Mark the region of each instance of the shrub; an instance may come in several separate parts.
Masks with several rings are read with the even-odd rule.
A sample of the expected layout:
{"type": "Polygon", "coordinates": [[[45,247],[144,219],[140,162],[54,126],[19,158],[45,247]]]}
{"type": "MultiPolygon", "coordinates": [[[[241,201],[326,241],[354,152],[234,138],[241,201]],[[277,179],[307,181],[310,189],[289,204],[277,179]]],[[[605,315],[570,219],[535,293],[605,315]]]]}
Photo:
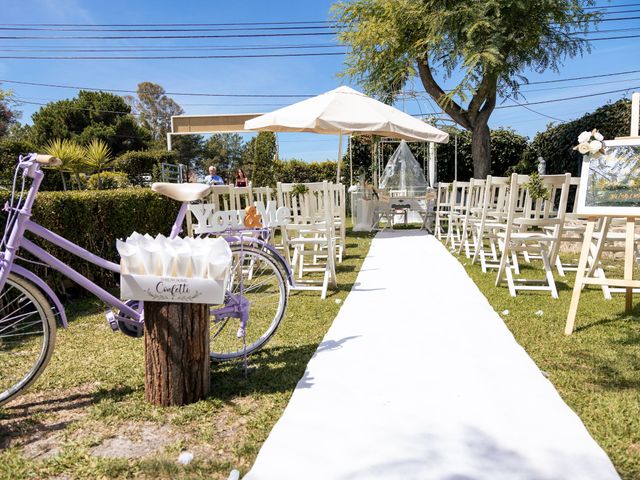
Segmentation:
{"type": "MultiPolygon", "coordinates": [[[[10,188],[13,179],[13,175],[20,155],[24,155],[35,152],[44,153],[44,150],[38,150],[34,144],[27,140],[8,137],[0,139],[0,186],[6,188],[10,188]]],[[[62,190],[62,182],[59,172],[54,172],[49,170],[47,175],[44,178],[40,188],[42,191],[47,190],[62,190]]]]}
{"type": "MultiPolygon", "coordinates": [[[[127,189],[125,190],[92,191],[40,192],[33,208],[33,217],[36,222],[99,256],[115,262],[120,261],[116,249],[116,239],[125,238],[135,231],[155,235],[159,233],[168,234],[181,204],[158,195],[149,189],[127,189]]],[[[59,248],[38,239],[38,244],[91,280],[102,286],[111,287],[115,286],[118,280],[117,275],[81,260],[59,248]]],[[[60,293],[65,293],[72,284],[64,280],[61,275],[43,267],[28,264],[29,268],[37,273],[60,293]]],[[[0,201],[4,202],[9,195],[3,191],[0,201]]],[[[74,287],[73,291],[83,291],[74,287]]]]}
{"type": "MultiPolygon", "coordinates": [[[[450,132],[450,139],[448,144],[437,144],[437,177],[439,181],[452,181],[454,177],[455,153],[455,143],[454,136],[457,131],[458,139],[458,180],[465,181],[473,176],[473,163],[471,153],[471,133],[454,129],[444,129],[450,132]]],[[[505,176],[516,165],[520,163],[527,150],[528,144],[528,139],[510,129],[499,128],[491,131],[491,174],[495,176],[505,176]]]]}
{"type": "Polygon", "coordinates": [[[335,181],[336,175],[336,162],[332,161],[316,162],[305,162],[301,160],[294,159],[285,161],[277,161],[274,167],[276,180],[285,183],[299,183],[318,182],[326,180],[329,181],[335,181]]]}
{"type": "Polygon", "coordinates": [[[128,177],[124,172],[110,171],[106,171],[92,175],[88,178],[87,185],[88,189],[92,190],[96,190],[100,189],[104,190],[126,188],[131,186],[128,177]]]}
{"type": "Polygon", "coordinates": [[[175,151],[155,150],[150,150],[146,151],[131,151],[125,153],[116,159],[114,165],[117,170],[125,173],[133,185],[146,186],[153,172],[155,167],[162,163],[167,163],[174,164],[178,163],[178,155],[175,151]]]}
{"type": "MultiPolygon", "coordinates": [[[[628,136],[631,119],[630,102],[627,98],[613,103],[604,105],[593,112],[573,121],[550,127],[545,131],[537,134],[530,145],[530,161],[540,155],[546,160],[546,172],[550,174],[569,172],[573,175],[578,175],[580,170],[582,155],[572,149],[577,143],[577,136],[583,131],[590,131],[595,128],[599,130],[606,139],[612,139],[618,136],[628,136]]],[[[524,165],[529,171],[533,170],[534,165],[524,165]]]]}

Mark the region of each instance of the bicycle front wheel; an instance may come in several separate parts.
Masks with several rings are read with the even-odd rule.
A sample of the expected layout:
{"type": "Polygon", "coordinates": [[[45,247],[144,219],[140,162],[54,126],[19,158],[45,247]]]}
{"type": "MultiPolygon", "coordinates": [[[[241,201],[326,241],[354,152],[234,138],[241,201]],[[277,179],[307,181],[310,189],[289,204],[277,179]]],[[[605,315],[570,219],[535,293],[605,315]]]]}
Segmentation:
{"type": "Polygon", "coordinates": [[[273,256],[258,248],[243,244],[233,244],[231,247],[233,258],[227,287],[227,291],[234,296],[240,296],[249,303],[249,317],[243,336],[239,334],[240,318],[226,318],[218,319],[214,314],[212,318],[210,337],[211,341],[210,356],[213,361],[221,361],[239,358],[252,353],[263,347],[276,331],[284,315],[287,303],[287,285],[281,270],[273,256]]]}
{"type": "Polygon", "coordinates": [[[20,277],[10,274],[0,294],[0,406],[23,392],[35,381],[48,364],[54,349],[56,334],[55,318],[50,304],[35,285],[20,277]]]}

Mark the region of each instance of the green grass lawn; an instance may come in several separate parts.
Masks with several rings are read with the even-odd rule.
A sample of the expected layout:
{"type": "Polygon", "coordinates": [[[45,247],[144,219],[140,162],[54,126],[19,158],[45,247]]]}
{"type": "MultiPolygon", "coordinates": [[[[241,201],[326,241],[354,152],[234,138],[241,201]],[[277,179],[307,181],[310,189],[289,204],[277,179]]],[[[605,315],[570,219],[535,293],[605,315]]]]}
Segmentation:
{"type": "MultiPolygon", "coordinates": [[[[568,405],[578,414],[591,434],[609,455],[623,479],[640,479],[640,321],[640,304],[628,316],[624,312],[624,294],[615,294],[612,301],[605,300],[600,289],[591,286],[583,291],[580,302],[575,333],[568,337],[563,334],[575,275],[571,272],[564,278],[556,276],[560,299],[555,300],[546,292],[521,292],[514,298],[509,295],[506,285],[498,288],[494,286],[496,269],[483,274],[479,265],[473,265],[463,256],[459,258],[472,278],[519,342],[554,385],[568,405]],[[543,312],[541,316],[535,314],[539,311],[543,312]]],[[[605,260],[604,263],[609,277],[622,277],[622,261],[605,260]]],[[[526,278],[542,277],[540,264],[525,265],[522,275],[526,278]]]]}
{"type": "Polygon", "coordinates": [[[349,233],[345,261],[337,267],[339,290],[330,292],[325,301],[320,300],[319,292],[292,292],[283,324],[264,350],[250,357],[250,370],[246,379],[240,363],[219,364],[213,368],[211,394],[208,399],[184,407],[166,408],[151,406],[144,402],[143,341],[111,332],[104,318],[102,304],[88,299],[67,306],[71,324],[68,330],[59,329],[57,344],[53,359],[44,374],[26,395],[0,410],[0,478],[215,478],[226,479],[233,467],[246,474],[271,429],[282,413],[309,360],[331,324],[354,282],[370,244],[370,235],[349,233]],[[185,467],[175,461],[182,450],[194,452],[194,461],[185,467]],[[115,456],[119,451],[135,458],[115,456]]]}
{"type": "MultiPolygon", "coordinates": [[[[0,411],[0,478],[226,478],[232,468],[239,468],[243,474],[250,468],[262,443],[282,413],[309,360],[338,311],[356,277],[370,243],[369,235],[349,234],[346,261],[338,267],[340,289],[321,302],[318,292],[293,292],[283,325],[266,348],[251,358],[251,369],[247,379],[238,363],[215,366],[212,372],[212,395],[206,400],[180,408],[158,408],[144,403],[143,342],[110,332],[98,302],[82,301],[69,305],[70,329],[60,330],[55,356],[43,376],[27,395],[0,411]],[[195,460],[185,468],[175,461],[182,450],[194,452],[195,460]],[[128,451],[134,458],[108,455],[128,451]]],[[[637,321],[640,308],[625,316],[622,294],[607,302],[597,288],[588,288],[582,295],[575,334],[567,338],[563,333],[574,274],[558,281],[560,299],[554,301],[548,293],[523,292],[513,299],[505,286],[494,288],[495,271],[486,274],[462,256],[460,261],[521,344],[587,426],[594,438],[607,452],[624,479],[640,479],[640,325],[637,321]]],[[[622,274],[621,262],[606,261],[610,275],[622,274]]],[[[541,276],[538,264],[523,267],[526,277],[541,276]]]]}

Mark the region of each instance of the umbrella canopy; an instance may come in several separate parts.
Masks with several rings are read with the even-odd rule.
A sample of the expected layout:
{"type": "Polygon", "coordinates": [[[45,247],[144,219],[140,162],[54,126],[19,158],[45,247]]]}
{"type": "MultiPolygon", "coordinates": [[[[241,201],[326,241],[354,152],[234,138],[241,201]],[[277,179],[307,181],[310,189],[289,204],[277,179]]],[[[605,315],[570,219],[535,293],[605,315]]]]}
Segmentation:
{"type": "Polygon", "coordinates": [[[426,141],[440,143],[447,143],[449,135],[442,131],[397,109],[346,86],[342,86],[325,93],[257,117],[245,122],[245,129],[258,131],[303,132],[338,135],[356,133],[366,133],[414,141],[426,141]]]}

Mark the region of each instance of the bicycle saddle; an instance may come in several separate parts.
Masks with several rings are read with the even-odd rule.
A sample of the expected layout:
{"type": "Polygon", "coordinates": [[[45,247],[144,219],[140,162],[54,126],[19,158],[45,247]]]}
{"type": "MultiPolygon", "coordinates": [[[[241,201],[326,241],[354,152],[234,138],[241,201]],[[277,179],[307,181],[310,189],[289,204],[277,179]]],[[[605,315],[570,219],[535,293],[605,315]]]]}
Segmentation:
{"type": "Polygon", "coordinates": [[[58,166],[62,164],[62,161],[54,156],[50,155],[38,154],[36,156],[36,162],[37,162],[42,165],[51,166],[58,166]]]}
{"type": "Polygon", "coordinates": [[[174,183],[164,183],[158,182],[152,184],[151,189],[156,192],[170,198],[181,202],[185,202],[201,200],[209,194],[211,190],[210,186],[205,184],[189,183],[184,183],[180,184],[174,183]]]}

